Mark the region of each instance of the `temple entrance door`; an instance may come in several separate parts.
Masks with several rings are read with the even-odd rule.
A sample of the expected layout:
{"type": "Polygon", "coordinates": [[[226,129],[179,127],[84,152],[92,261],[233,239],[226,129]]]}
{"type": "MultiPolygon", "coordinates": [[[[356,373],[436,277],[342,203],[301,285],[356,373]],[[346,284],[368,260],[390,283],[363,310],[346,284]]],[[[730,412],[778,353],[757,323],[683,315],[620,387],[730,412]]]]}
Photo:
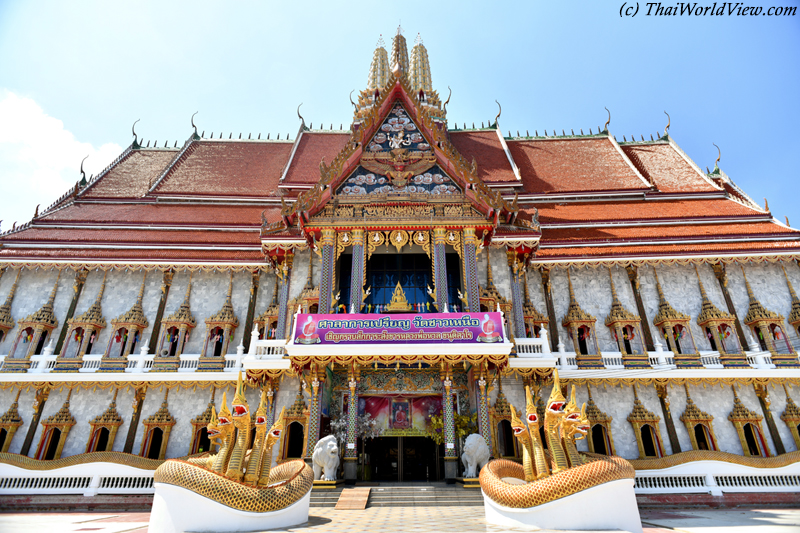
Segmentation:
{"type": "Polygon", "coordinates": [[[364,449],[370,464],[364,464],[364,473],[361,479],[372,481],[399,481],[418,482],[437,481],[442,479],[442,462],[443,452],[432,439],[425,437],[378,437],[366,441],[364,449]]]}

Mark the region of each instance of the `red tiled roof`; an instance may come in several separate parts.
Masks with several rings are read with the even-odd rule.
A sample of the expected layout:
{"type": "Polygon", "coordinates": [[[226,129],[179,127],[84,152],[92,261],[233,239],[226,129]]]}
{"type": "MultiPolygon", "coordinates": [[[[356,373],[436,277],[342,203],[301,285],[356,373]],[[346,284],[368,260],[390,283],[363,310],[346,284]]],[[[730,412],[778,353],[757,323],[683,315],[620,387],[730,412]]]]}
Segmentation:
{"type": "Polygon", "coordinates": [[[155,181],[177,155],[178,150],[133,150],[124,158],[103,175],[98,181],[82,192],[81,197],[86,198],[136,198],[144,196],[155,181]]]}
{"type": "Polygon", "coordinates": [[[690,225],[651,225],[620,227],[597,227],[544,229],[541,242],[550,244],[555,243],[575,241],[612,241],[646,239],[704,239],[718,237],[728,238],[765,236],[780,237],[793,237],[800,240],[800,231],[788,229],[772,222],[754,222],[747,223],[694,224],[690,225]]]}
{"type": "Polygon", "coordinates": [[[200,140],[192,143],[155,189],[155,194],[179,194],[213,196],[267,197],[275,195],[279,179],[291,153],[292,143],[286,142],[244,141],[239,142],[200,140]]]}
{"type": "MultiPolygon", "coordinates": [[[[675,200],[607,201],[586,203],[582,202],[554,204],[537,204],[539,222],[543,225],[550,224],[595,221],[629,221],[669,219],[747,216],[766,216],[763,212],[750,208],[729,199],[720,198],[718,199],[697,199],[675,200]]],[[[534,210],[529,208],[525,212],[531,212],[534,210]]]]}
{"type": "Polygon", "coordinates": [[[70,229],[39,227],[31,227],[19,232],[7,235],[3,239],[3,244],[26,243],[71,244],[84,242],[93,244],[170,245],[193,245],[214,246],[259,245],[259,231],[219,231],[197,230],[161,230],[139,229],[70,229]]]}
{"type": "Polygon", "coordinates": [[[194,250],[170,249],[123,249],[119,250],[105,249],[75,249],[12,248],[8,249],[0,249],[0,261],[18,260],[23,261],[41,261],[56,260],[79,261],[123,261],[127,262],[158,261],[170,262],[181,261],[207,263],[220,263],[224,262],[239,263],[264,263],[264,258],[260,249],[237,251],[239,250],[216,250],[212,249],[194,250]]]}
{"type": "Polygon", "coordinates": [[[513,158],[521,173],[525,192],[537,194],[577,192],[633,190],[646,190],[650,189],[638,176],[624,156],[615,147],[608,137],[597,138],[530,140],[507,140],[513,158]]]}
{"type": "Polygon", "coordinates": [[[613,258],[623,258],[627,257],[668,255],[670,256],[712,254],[765,253],[795,253],[800,254],[800,243],[796,241],[772,241],[726,242],[722,241],[705,244],[672,244],[638,245],[606,247],[565,247],[543,248],[537,251],[535,260],[561,259],[570,258],[578,259],[582,258],[595,259],[604,257],[613,258]]]}
{"type": "Polygon", "coordinates": [[[481,131],[449,131],[450,142],[469,163],[475,158],[478,170],[478,175],[485,183],[512,182],[518,182],[509,160],[501,143],[496,130],[485,130],[481,131]]]}
{"type": "Polygon", "coordinates": [[[269,223],[279,220],[280,206],[248,205],[236,205],[153,203],[128,204],[106,203],[80,203],[80,202],[48,214],[36,220],[37,223],[64,223],[71,222],[133,224],[165,224],[176,225],[199,224],[211,224],[216,226],[233,225],[246,225],[261,226],[261,214],[264,210],[269,223]]]}
{"type": "Polygon", "coordinates": [[[340,153],[351,137],[350,132],[313,132],[305,131],[301,135],[290,166],[283,184],[316,184],[320,178],[320,163],[324,157],[327,164],[331,163],[334,158],[340,153]]]}
{"type": "Polygon", "coordinates": [[[630,145],[621,146],[623,150],[640,172],[662,192],[689,192],[718,191],[719,189],[713,185],[694,168],[678,153],[671,144],[630,145]]]}

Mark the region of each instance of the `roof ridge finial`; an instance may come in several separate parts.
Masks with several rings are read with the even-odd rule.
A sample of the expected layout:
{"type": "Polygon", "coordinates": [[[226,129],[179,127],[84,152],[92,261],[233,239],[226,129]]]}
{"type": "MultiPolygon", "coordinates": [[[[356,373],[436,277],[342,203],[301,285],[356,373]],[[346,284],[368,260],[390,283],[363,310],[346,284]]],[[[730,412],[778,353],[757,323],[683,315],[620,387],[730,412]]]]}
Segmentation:
{"type": "Polygon", "coordinates": [[[608,131],[608,127],[610,123],[611,119],[611,115],[610,110],[606,107],[604,107],[608,113],[608,118],[605,124],[604,125],[604,130],[602,131],[608,131]]]}
{"type": "Polygon", "coordinates": [[[721,151],[719,147],[714,143],[712,143],[718,150],[718,156],[715,162],[715,171],[718,170],[719,170],[719,165],[718,165],[721,159],[721,151]]]}
{"type": "Polygon", "coordinates": [[[85,172],[83,167],[84,161],[90,156],[88,155],[84,157],[84,158],[81,162],[80,168],[80,172],[82,176],[82,177],[79,183],[81,186],[85,186],[87,183],[85,172]]]}
{"type": "Polygon", "coordinates": [[[671,119],[669,114],[665,111],[664,112],[668,118],[668,123],[665,128],[664,133],[664,137],[667,137],[668,135],[668,131],[670,127],[671,123],[671,119]]]}

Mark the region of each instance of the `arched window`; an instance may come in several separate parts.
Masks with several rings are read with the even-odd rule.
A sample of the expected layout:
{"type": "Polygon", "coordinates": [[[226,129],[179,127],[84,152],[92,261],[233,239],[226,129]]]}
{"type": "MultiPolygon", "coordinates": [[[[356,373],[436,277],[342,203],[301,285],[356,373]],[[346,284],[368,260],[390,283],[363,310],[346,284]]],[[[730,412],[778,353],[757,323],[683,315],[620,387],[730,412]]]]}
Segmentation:
{"type": "Polygon", "coordinates": [[[214,327],[209,333],[206,355],[208,357],[212,356],[217,357],[221,357],[224,344],[224,330],[219,327],[214,327]]]}
{"type": "Polygon", "coordinates": [[[718,328],[713,329],[709,327],[705,328],[706,337],[708,338],[712,351],[719,351],[719,348],[717,346],[715,330],[718,328]]]}
{"type": "Polygon", "coordinates": [[[147,458],[152,459],[160,459],[160,453],[162,445],[163,439],[163,431],[160,427],[156,427],[151,430],[149,437],[148,449],[146,455],[147,458]]]}
{"type": "Polygon", "coordinates": [[[92,439],[92,443],[90,446],[89,452],[103,451],[107,451],[110,435],[108,428],[104,427],[98,427],[95,431],[92,439]]]}
{"type": "Polygon", "coordinates": [[[165,340],[165,346],[162,352],[166,351],[167,353],[163,355],[172,357],[177,354],[179,338],[180,338],[180,331],[177,327],[173,326],[167,330],[165,340]]]}
{"type": "Polygon", "coordinates": [[[49,335],[49,331],[46,330],[42,332],[40,336],[39,341],[33,354],[34,355],[41,355],[46,344],[47,339],[49,335]]]}
{"type": "Polygon", "coordinates": [[[207,429],[206,427],[202,427],[197,430],[195,437],[195,443],[194,447],[191,452],[192,454],[206,452],[210,451],[211,445],[209,437],[208,439],[207,429]]]}
{"type": "Polygon", "coordinates": [[[302,458],[303,456],[304,426],[298,422],[293,422],[289,425],[287,433],[284,458],[287,459],[302,458]]]}
{"type": "Polygon", "coordinates": [[[4,330],[0,330],[0,342],[2,342],[5,336],[5,332],[4,330]]]}
{"type": "Polygon", "coordinates": [[[34,331],[32,327],[27,327],[19,333],[18,338],[13,356],[15,358],[24,358],[26,355],[29,349],[34,336],[34,331]]]}
{"type": "Polygon", "coordinates": [[[109,357],[119,357],[123,356],[128,335],[128,331],[127,328],[120,328],[112,335],[111,342],[109,352],[109,357]]]}
{"type": "Polygon", "coordinates": [[[596,424],[592,426],[591,435],[594,453],[609,455],[610,444],[605,426],[601,424],[596,424]]]}
{"type": "Polygon", "coordinates": [[[44,455],[43,460],[52,460],[56,458],[58,448],[61,438],[61,430],[57,428],[51,428],[49,432],[46,451],[44,455]]]}
{"type": "Polygon", "coordinates": [[[580,354],[585,355],[590,355],[589,348],[591,337],[591,328],[585,325],[578,328],[578,350],[580,354]]]}
{"type": "Polygon", "coordinates": [[[658,441],[658,437],[653,427],[649,424],[645,424],[640,427],[643,448],[645,457],[661,457],[660,444],[658,441]]]}
{"type": "Polygon", "coordinates": [[[759,430],[750,423],[746,423],[743,428],[746,443],[748,447],[750,456],[764,456],[761,445],[761,436],[759,430]]]}
{"type": "Polygon", "coordinates": [[[501,456],[506,457],[511,457],[515,456],[513,431],[509,420],[501,420],[498,424],[498,449],[501,456]]]}
{"type": "Polygon", "coordinates": [[[716,446],[712,437],[706,425],[704,424],[696,424],[694,427],[694,432],[698,450],[709,450],[716,451],[716,446]]]}

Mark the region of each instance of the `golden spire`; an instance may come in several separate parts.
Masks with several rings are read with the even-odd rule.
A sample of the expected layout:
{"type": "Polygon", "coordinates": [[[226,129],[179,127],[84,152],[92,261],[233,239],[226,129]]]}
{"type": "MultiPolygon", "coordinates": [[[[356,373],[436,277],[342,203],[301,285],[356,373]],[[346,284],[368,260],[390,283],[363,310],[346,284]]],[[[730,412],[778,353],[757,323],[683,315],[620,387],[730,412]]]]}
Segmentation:
{"type": "Polygon", "coordinates": [[[387,51],[384,47],[384,42],[381,35],[376,46],[370,67],[367,87],[371,90],[382,89],[387,83],[389,79],[389,64],[387,51]]]}
{"type": "Polygon", "coordinates": [[[729,421],[751,421],[755,419],[761,420],[763,417],[745,407],[738,396],[735,386],[731,385],[734,396],[734,407],[728,416],[729,421]]]}
{"type": "Polygon", "coordinates": [[[800,410],[793,400],[790,396],[788,390],[784,382],[783,387],[785,392],[786,400],[786,406],[781,418],[786,423],[792,422],[796,423],[800,422],[800,410]]]}
{"type": "Polygon", "coordinates": [[[570,301],[568,311],[563,320],[562,323],[565,327],[574,322],[579,322],[596,321],[595,317],[584,311],[580,306],[576,299],[571,279],[571,276],[569,268],[567,270],[570,301]]]}
{"type": "Polygon", "coordinates": [[[419,34],[418,35],[411,53],[409,72],[409,81],[411,88],[415,91],[423,90],[427,93],[432,91],[432,83],[431,74],[427,51],[419,34]]]}
{"type": "Polygon", "coordinates": [[[684,422],[687,420],[710,420],[713,418],[707,413],[699,409],[693,401],[688,390],[688,384],[684,383],[684,386],[687,398],[686,403],[686,407],[684,412],[679,419],[684,422]]]}
{"type": "Polygon", "coordinates": [[[23,422],[18,411],[18,403],[21,391],[20,387],[17,391],[15,398],[8,410],[0,418],[0,424],[4,426],[14,425],[15,426],[21,426],[23,422]]]}
{"type": "Polygon", "coordinates": [[[173,322],[187,324],[191,325],[192,327],[196,326],[196,319],[192,316],[190,308],[190,296],[192,284],[192,274],[190,271],[189,279],[184,300],[177,312],[169,316],[164,322],[173,322]]]}
{"type": "Polygon", "coordinates": [[[30,315],[23,320],[23,322],[30,323],[34,323],[46,325],[54,328],[58,323],[58,321],[54,314],[53,305],[59,282],[61,271],[59,270],[48,300],[41,309],[30,315]]]}
{"type": "Polygon", "coordinates": [[[391,69],[396,75],[399,78],[408,74],[409,70],[409,61],[406,40],[402,34],[402,28],[398,26],[397,32],[392,41],[391,65],[391,69]]]}
{"type": "Polygon", "coordinates": [[[699,275],[699,270],[695,264],[695,269],[701,293],[702,301],[702,306],[701,311],[697,319],[697,324],[703,324],[711,320],[733,320],[734,318],[731,314],[723,312],[712,303],[708,297],[703,284],[699,275]]]}
{"type": "Polygon", "coordinates": [[[4,304],[0,308],[0,327],[11,329],[14,325],[14,320],[11,314],[11,307],[16,290],[22,268],[17,269],[17,274],[4,304]]]}
{"type": "Polygon", "coordinates": [[[589,385],[587,384],[588,395],[587,410],[587,415],[589,419],[593,422],[612,422],[612,417],[609,417],[606,413],[601,411],[594,401],[592,395],[591,390],[589,385]]]}
{"type": "Polygon", "coordinates": [[[755,296],[747,278],[743,266],[740,265],[744,277],[749,299],[749,306],[748,311],[744,319],[745,324],[749,324],[761,320],[784,320],[779,315],[769,310],[767,310],[755,296]]]}
{"type": "Polygon", "coordinates": [[[147,318],[145,317],[142,304],[145,286],[146,275],[146,271],[145,271],[136,301],[130,310],[120,316],[111,322],[114,324],[132,324],[140,326],[142,331],[147,328],[149,324],[147,318]]]}
{"type": "Polygon", "coordinates": [[[106,322],[102,314],[101,302],[106,283],[107,270],[104,274],[102,282],[97,296],[94,302],[84,313],[69,321],[72,324],[90,324],[102,327],[106,327],[106,322]]]}
{"type": "Polygon", "coordinates": [[[228,423],[231,422],[231,413],[227,405],[227,398],[226,400],[227,391],[223,391],[222,403],[219,412],[219,416],[227,419],[228,423]]]}
{"type": "Polygon", "coordinates": [[[646,409],[638,396],[636,385],[633,385],[634,399],[634,407],[627,419],[629,422],[634,421],[647,421],[660,420],[660,417],[652,412],[646,409]]]}
{"type": "Polygon", "coordinates": [[[666,321],[689,320],[689,316],[674,309],[665,297],[658,277],[656,268],[653,267],[659,298],[659,309],[653,321],[656,325],[666,321]]]}
{"type": "Polygon", "coordinates": [[[230,277],[228,290],[225,302],[220,310],[205,321],[207,325],[218,324],[228,324],[234,327],[238,327],[238,319],[235,315],[231,300],[232,292],[233,272],[231,272],[230,277]]]}
{"type": "Polygon", "coordinates": [[[609,314],[605,319],[605,323],[607,326],[619,322],[624,322],[639,321],[640,317],[636,315],[624,308],[619,299],[615,286],[611,269],[609,268],[608,270],[612,294],[612,305],[609,314]]]}
{"type": "Polygon", "coordinates": [[[788,322],[791,324],[796,325],[797,322],[800,322],[800,300],[797,295],[790,280],[785,268],[782,264],[782,268],[785,276],[792,300],[792,306],[791,311],[789,315],[788,322]]]}

